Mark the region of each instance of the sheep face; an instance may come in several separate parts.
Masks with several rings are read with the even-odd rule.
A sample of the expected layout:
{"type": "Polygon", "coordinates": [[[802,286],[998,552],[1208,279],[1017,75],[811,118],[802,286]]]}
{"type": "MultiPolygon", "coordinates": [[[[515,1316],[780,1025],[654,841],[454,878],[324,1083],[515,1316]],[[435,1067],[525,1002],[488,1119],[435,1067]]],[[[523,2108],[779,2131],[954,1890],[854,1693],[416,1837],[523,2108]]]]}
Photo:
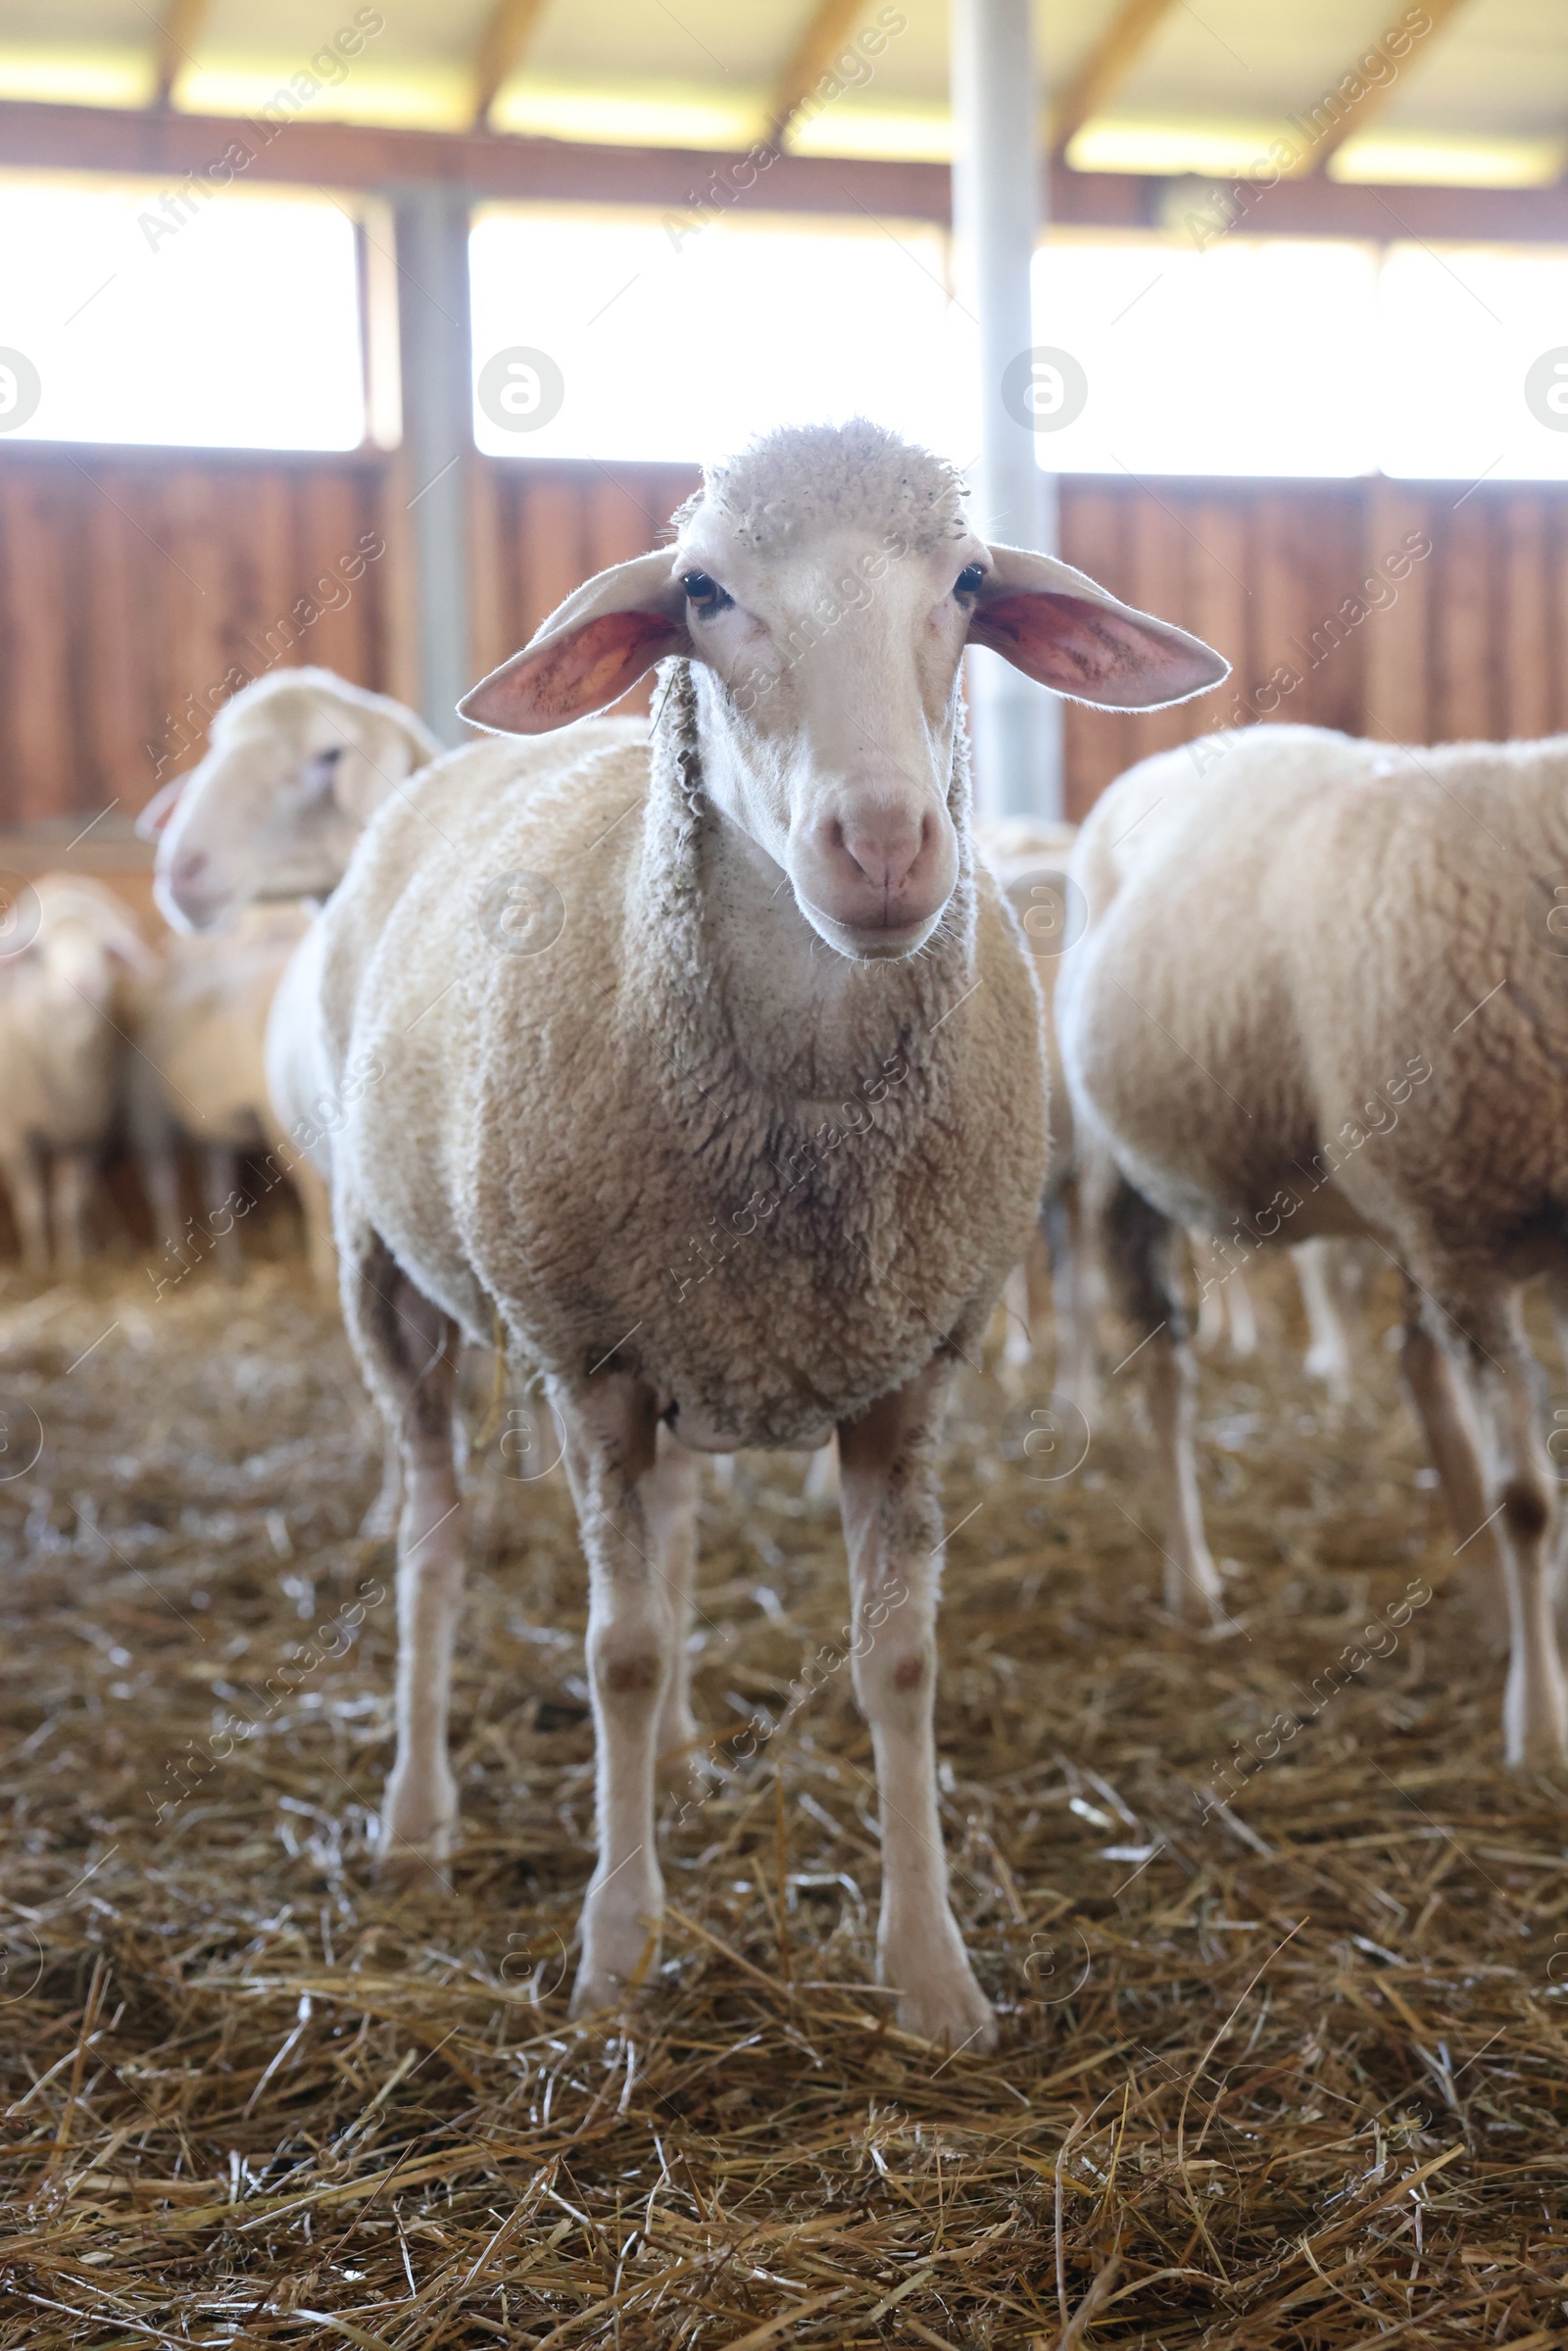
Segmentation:
{"type": "Polygon", "coordinates": [[[968,786],[958,746],[958,675],[965,643],[982,643],[1039,681],[1082,700],[1119,708],[1157,707],[1219,683],[1228,664],[1190,636],[1128,608],[1054,559],[987,544],[971,530],[954,469],[863,422],[778,433],[713,472],[681,517],[677,545],[602,573],[561,606],[526,648],[466,697],[462,714],[496,731],[541,733],[609,707],[655,661],[676,655],[694,665],[702,789],[785,884],[810,930],[851,959],[901,957],[917,951],[937,928],[957,881],[968,786]]]}
{"type": "Polygon", "coordinates": [[[144,810],[140,829],[158,835],[154,896],[169,921],[178,930],[212,929],[248,901],[325,897],[341,878],[363,827],[380,800],[438,750],[413,714],[321,671],[294,672],[259,681],[218,715],[206,759],[144,810]]]}
{"type": "Polygon", "coordinates": [[[828,945],[851,958],[900,957],[920,948],[937,927],[957,880],[964,792],[955,772],[958,671],[984,546],[966,535],[918,552],[894,534],[849,529],[801,547],[759,552],[719,517],[705,515],[680,540],[674,565],[694,653],[705,788],[719,812],[750,839],[789,884],[802,916],[828,945]]]}

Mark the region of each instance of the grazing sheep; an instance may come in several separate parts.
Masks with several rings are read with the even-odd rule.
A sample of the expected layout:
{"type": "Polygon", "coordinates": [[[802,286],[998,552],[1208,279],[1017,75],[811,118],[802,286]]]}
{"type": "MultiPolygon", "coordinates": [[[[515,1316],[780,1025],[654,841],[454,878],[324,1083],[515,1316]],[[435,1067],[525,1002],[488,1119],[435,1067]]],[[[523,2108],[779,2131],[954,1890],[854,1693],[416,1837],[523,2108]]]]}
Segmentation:
{"type": "Polygon", "coordinates": [[[1547,1538],[1554,1512],[1518,1292],[1531,1275],[1568,1271],[1568,967],[1553,930],[1555,877],[1568,873],[1568,741],[1391,750],[1317,729],[1270,726],[1194,744],[1142,762],[1109,789],[1084,826],[1071,870],[1088,898],[1090,925],[1058,991],[1058,1029],[1076,1118],[1113,1157],[1120,1178],[1106,1215],[1123,1305],[1143,1331],[1166,1495],[1172,1605],[1217,1589],[1202,1531],[1191,1444],[1194,1376],[1173,1271],[1172,1234],[1185,1223],[1226,1235],[1232,1262],[1272,1237],[1370,1236],[1406,1276],[1402,1365],[1461,1542],[1494,1543],[1506,1596],[1511,1648],[1503,1716],[1508,1760],[1560,1762],[1568,1739],[1568,1704],[1551,1613],[1547,1538]]]}
{"type": "Polygon", "coordinates": [[[397,1756],[382,1812],[385,1854],[440,1863],[458,1811],[445,1726],[465,1544],[452,1418],[456,1346],[504,1330],[514,1361],[536,1376],[562,1433],[590,1576],[588,1665],[598,1743],[598,1862],[583,1910],[578,2010],[616,2002],[654,1962],[662,1898],[654,1828],[655,1758],[695,1739],[683,1668],[695,1556],[695,1449],[817,1447],[836,1428],[856,1618],[855,1689],[872,1729],[884,1826],[880,1964],[907,2030],[971,2045],[995,2033],[948,1905],[932,1729],[940,1521],[935,1453],[952,1363],[976,1351],[994,1298],[1035,1221],[1048,1153],[1039,992],[1009,911],[972,852],[958,679],[964,641],[990,644],[1036,677],[1090,701],[1140,708],[1211,687],[1225,664],[1182,632],[1130,611],[1065,565],[974,536],[952,469],[865,424],[780,433],[707,477],[668,546],[588,581],[463,707],[476,725],[535,737],[610,707],[654,663],[665,664],[651,741],[618,724],[585,723],[545,744],[480,743],[441,760],[375,816],[322,920],[322,1026],[337,1082],[378,1065],[332,1142],[345,1316],[403,1457],[397,1756]]]}
{"type": "Polygon", "coordinates": [[[119,989],[126,974],[149,972],[155,962],[122,900],[99,883],[57,872],[36,881],[36,924],[28,943],[0,962],[0,1172],[9,1196],[26,1269],[46,1271],[52,1253],[63,1271],[78,1271],[86,1252],[86,1213],[95,1170],[115,1115],[117,1071],[124,1038],[117,1017],[119,989]]]}
{"type": "MultiPolygon", "coordinates": [[[[270,1010],[284,969],[312,921],[303,906],[247,906],[220,932],[199,937],[176,935],[168,942],[160,969],[138,990],[137,1051],[128,1063],[127,1122],[154,1212],[156,1239],[178,1254],[185,1248],[175,1151],[181,1139],[201,1151],[205,1161],[207,1208],[218,1261],[231,1277],[242,1262],[235,1213],[240,1153],[280,1148],[282,1134],[268,1090],[263,1054],[270,1010]]],[[[335,1280],[330,1204],[320,1180],[309,1164],[291,1169],[300,1192],[310,1260],[318,1281],[335,1280]]]]}
{"type": "Polygon", "coordinates": [[[318,668],[286,668],[268,673],[240,691],[214,718],[208,753],[196,768],[163,788],[138,819],[138,829],[158,842],[155,891],[161,907],[175,930],[210,928],[237,905],[251,899],[324,899],[337,884],[369,814],[441,748],[420,720],[405,707],[318,668]]]}

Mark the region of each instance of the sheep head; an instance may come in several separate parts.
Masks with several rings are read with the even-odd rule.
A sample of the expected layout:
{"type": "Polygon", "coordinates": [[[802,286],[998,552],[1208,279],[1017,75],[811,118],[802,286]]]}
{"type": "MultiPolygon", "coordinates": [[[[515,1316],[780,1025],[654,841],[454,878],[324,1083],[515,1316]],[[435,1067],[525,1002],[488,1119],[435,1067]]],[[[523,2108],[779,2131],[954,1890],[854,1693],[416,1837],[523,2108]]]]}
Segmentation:
{"type": "Polygon", "coordinates": [[[196,769],[171,783],[142,812],[137,829],[158,841],[154,896],[174,929],[211,929],[249,901],[327,896],[341,878],[362,829],[385,796],[440,751],[418,718],[394,701],[359,689],[324,669],[275,671],[243,689],[214,719],[209,752],[196,769]]]}
{"type": "Polygon", "coordinates": [[[851,958],[903,957],[930,938],[956,884],[965,784],[956,765],[960,663],[967,643],[987,644],[1035,679],[1072,697],[1113,708],[1156,707],[1210,688],[1226,675],[1226,662],[1188,634],[1132,610],[1054,559],[984,543],[966,518],[962,483],[950,467],[866,424],[779,433],[707,477],[704,489],[678,516],[675,545],[600,574],[561,606],[524,650],[469,693],[462,715],[496,732],[542,733],[611,706],[658,660],[682,656],[695,666],[704,789],[714,805],[789,881],[802,915],[827,944],[851,958]]]}

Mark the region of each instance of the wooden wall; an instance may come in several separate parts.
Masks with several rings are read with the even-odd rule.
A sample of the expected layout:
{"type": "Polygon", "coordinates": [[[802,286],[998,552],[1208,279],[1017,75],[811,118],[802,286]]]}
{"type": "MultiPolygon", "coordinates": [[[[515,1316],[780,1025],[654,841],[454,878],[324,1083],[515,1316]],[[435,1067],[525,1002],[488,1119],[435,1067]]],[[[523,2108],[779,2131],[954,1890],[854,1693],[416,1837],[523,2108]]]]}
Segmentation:
{"type": "MultiPolygon", "coordinates": [[[[395,462],[376,458],[135,453],[48,447],[0,450],[0,831],[141,807],[164,776],[198,757],[204,707],[228,671],[255,674],[274,657],[322,663],[375,689],[409,693],[406,510],[395,462]]],[[[1539,734],[1568,728],[1568,488],[1356,483],[1141,482],[1084,479],[1062,485],[1063,554],[1126,599],[1197,630],[1233,660],[1233,679],[1203,702],[1146,717],[1068,709],[1067,747],[1072,813],[1137,757],[1219,725],[1250,720],[1304,721],[1415,741],[1539,734]]],[[[470,485],[475,532],[474,674],[504,659],[568,590],[595,569],[645,550],[697,478],[686,468],[474,460],[470,485]]]]}
{"type": "Polygon", "coordinates": [[[268,637],[294,661],[321,662],[372,687],[389,682],[389,558],[368,556],[355,580],[356,557],[383,541],[384,465],[352,458],[142,453],[8,448],[0,460],[0,827],[144,805],[163,775],[190,762],[178,748],[207,723],[203,700],[235,665],[255,674],[269,662],[268,637]]]}

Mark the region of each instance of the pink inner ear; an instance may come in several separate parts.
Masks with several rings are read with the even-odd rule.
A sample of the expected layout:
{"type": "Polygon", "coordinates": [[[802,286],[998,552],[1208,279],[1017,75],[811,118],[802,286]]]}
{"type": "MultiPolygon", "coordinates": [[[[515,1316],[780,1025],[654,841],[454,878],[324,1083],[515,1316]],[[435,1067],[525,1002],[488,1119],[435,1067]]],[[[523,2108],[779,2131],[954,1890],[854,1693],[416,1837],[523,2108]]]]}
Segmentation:
{"type": "Polygon", "coordinates": [[[602,614],[538,654],[520,653],[473,689],[461,706],[462,714],[475,723],[499,731],[525,734],[548,732],[615,703],[660,658],[685,648],[684,629],[665,615],[633,610],[602,614]]]}
{"type": "Polygon", "coordinates": [[[188,774],[173,779],[162,786],[135,818],[134,829],[139,838],[153,840],[160,836],[172,818],[186,784],[190,779],[188,774]]]}
{"type": "Polygon", "coordinates": [[[1226,666],[1206,648],[1142,619],[1063,593],[1003,594],[979,608],[969,627],[969,640],[991,647],[1027,674],[1070,698],[1108,708],[1151,708],[1184,698],[1221,681],[1226,666]]]}

